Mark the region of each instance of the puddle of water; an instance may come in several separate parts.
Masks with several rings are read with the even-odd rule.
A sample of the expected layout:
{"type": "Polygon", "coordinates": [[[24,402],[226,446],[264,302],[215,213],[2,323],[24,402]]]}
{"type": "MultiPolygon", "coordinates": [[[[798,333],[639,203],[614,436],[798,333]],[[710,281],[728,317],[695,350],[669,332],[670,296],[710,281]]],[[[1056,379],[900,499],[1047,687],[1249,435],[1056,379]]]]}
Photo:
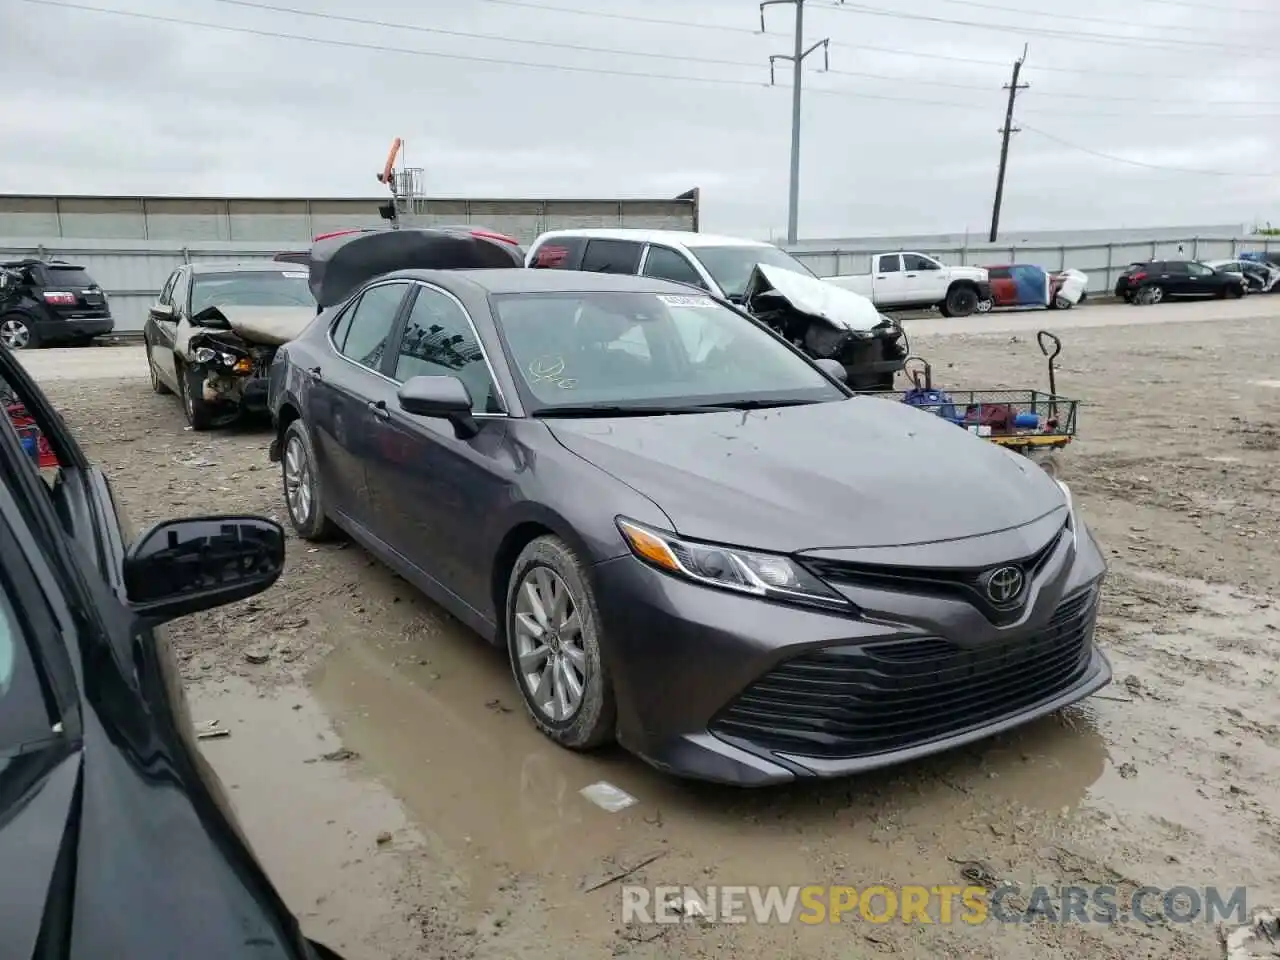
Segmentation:
{"type": "Polygon", "coordinates": [[[418,937],[393,904],[401,872],[394,851],[413,847],[421,840],[395,797],[375,782],[351,777],[348,764],[317,759],[342,746],[318,704],[303,688],[286,688],[268,695],[244,680],[229,680],[220,684],[193,687],[189,692],[194,716],[203,723],[216,718],[231,736],[199,742],[204,754],[222,781],[248,839],[288,906],[298,915],[307,934],[342,952],[346,960],[407,956],[418,937]],[[377,843],[383,832],[391,835],[391,843],[377,843]]]}

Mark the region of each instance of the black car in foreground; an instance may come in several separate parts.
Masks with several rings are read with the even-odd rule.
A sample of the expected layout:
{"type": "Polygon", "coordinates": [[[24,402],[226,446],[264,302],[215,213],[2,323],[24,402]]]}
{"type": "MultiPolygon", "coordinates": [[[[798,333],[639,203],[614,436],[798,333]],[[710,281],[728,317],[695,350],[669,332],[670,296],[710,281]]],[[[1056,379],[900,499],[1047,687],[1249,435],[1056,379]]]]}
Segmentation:
{"type": "Polygon", "coordinates": [[[269,401],[278,433],[272,444],[292,525],[307,540],[346,532],[509,656],[514,678],[536,726],[566,748],[584,749],[615,739],[662,770],[744,786],[853,773],[946,749],[1018,725],[1088,696],[1110,681],[1111,669],[1092,637],[1105,561],[1065,489],[1028,461],[903,403],[851,394],[833,361],[813,361],[762,323],[709,294],[661,279],[571,271],[496,269],[392,272],[364,283],[278,352],[269,375],[269,401]]]}
{"type": "Polygon", "coordinates": [[[1178,260],[1155,260],[1131,263],[1118,279],[1114,290],[1116,297],[1131,303],[1146,305],[1159,303],[1167,298],[1195,297],[1240,298],[1246,294],[1245,281],[1240,274],[1216,270],[1198,261],[1178,260]]]}
{"type": "Polygon", "coordinates": [[[164,522],[132,540],[126,532],[104,474],[88,462],[61,419],[7,349],[0,349],[0,385],[8,403],[22,403],[58,459],[43,477],[8,417],[0,418],[0,952],[4,960],[239,960],[334,960],[336,954],[306,940],[246,844],[219,782],[198,749],[180,678],[162,625],[184,615],[251,596],[275,582],[283,565],[283,530],[256,516],[202,517],[164,522]]]}
{"type": "Polygon", "coordinates": [[[83,267],[57,260],[24,259],[0,263],[0,271],[6,272],[12,280],[0,292],[0,344],[12,350],[25,349],[62,344],[87,344],[96,337],[112,333],[114,325],[106,295],[83,267]]]}

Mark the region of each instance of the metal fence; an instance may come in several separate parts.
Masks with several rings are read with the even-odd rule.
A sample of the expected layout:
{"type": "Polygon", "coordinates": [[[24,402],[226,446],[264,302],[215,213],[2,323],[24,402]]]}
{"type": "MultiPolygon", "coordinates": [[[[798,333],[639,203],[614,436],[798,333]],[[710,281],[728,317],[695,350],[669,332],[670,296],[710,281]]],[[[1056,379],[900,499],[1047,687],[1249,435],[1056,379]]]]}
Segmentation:
{"type": "MultiPolygon", "coordinates": [[[[110,298],[117,331],[124,333],[141,330],[148,310],[170,273],[182,263],[270,259],[276,253],[299,245],[287,242],[259,243],[210,242],[188,245],[168,241],[56,240],[0,241],[0,260],[27,257],[64,259],[82,265],[102,286],[110,298]]],[[[1194,238],[1101,244],[1005,247],[982,245],[917,249],[950,264],[991,265],[1005,263],[1034,263],[1050,270],[1072,267],[1089,275],[1089,291],[1096,294],[1110,291],[1119,273],[1131,262],[1182,256],[1206,260],[1231,258],[1246,250],[1280,249],[1280,239],[1267,240],[1261,237],[1194,238]]],[[[794,254],[820,276],[867,272],[872,253],[895,249],[890,243],[874,251],[844,248],[820,251],[798,249],[794,254]]],[[[631,220],[627,226],[643,226],[631,220]]]]}
{"type": "MultiPolygon", "coordinates": [[[[1088,291],[1094,294],[1110,292],[1122,271],[1131,263],[1159,259],[1187,258],[1201,260],[1235,259],[1241,252],[1280,250],[1280,238],[1251,237],[1193,237],[1074,245],[1068,244],[1034,244],[1011,246],[980,244],[939,247],[913,247],[909,249],[934,257],[947,264],[986,266],[1021,263],[1037,265],[1049,271],[1073,268],[1089,275],[1088,291]]],[[[820,277],[869,273],[872,255],[903,248],[890,244],[863,248],[851,244],[835,249],[821,250],[803,249],[792,252],[820,277]]]]}

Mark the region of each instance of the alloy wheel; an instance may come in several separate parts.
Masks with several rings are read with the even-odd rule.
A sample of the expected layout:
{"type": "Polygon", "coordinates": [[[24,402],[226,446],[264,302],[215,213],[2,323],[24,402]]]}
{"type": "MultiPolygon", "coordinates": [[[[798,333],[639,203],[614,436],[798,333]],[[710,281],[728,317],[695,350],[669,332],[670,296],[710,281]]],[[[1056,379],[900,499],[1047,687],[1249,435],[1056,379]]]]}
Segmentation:
{"type": "Polygon", "coordinates": [[[283,472],[286,500],[293,522],[300,527],[305,526],[310,519],[314,498],[313,482],[311,466],[302,443],[298,437],[292,435],[288,440],[283,461],[283,472]]]}
{"type": "Polygon", "coordinates": [[[30,343],[30,330],[22,320],[11,318],[0,323],[0,341],[11,350],[25,349],[30,343]]]}
{"type": "Polygon", "coordinates": [[[554,723],[563,723],[572,719],[581,707],[588,680],[588,662],[577,603],[565,581],[554,571],[545,566],[535,566],[526,573],[517,590],[514,617],[518,674],[530,701],[546,719],[554,723]]]}

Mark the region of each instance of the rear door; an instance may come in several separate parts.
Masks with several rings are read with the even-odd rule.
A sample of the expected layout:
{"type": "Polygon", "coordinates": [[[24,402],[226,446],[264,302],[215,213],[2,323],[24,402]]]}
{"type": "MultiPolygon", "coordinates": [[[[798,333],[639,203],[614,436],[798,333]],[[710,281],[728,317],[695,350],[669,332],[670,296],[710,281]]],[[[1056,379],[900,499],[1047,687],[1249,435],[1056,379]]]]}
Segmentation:
{"type": "Polygon", "coordinates": [[[902,259],[899,253],[877,255],[873,265],[873,286],[874,300],[877,305],[888,306],[907,302],[906,287],[907,282],[902,272],[902,259]]]}
{"type": "Polygon", "coordinates": [[[1177,295],[1195,294],[1197,290],[1185,261],[1169,261],[1164,264],[1160,275],[1160,279],[1166,293],[1177,295]]]}
{"type": "Polygon", "coordinates": [[[40,294],[47,308],[58,317],[68,320],[103,318],[110,315],[105,293],[95,280],[80,266],[68,264],[46,263],[39,267],[41,286],[40,294]]]}
{"type": "Polygon", "coordinates": [[[1016,286],[1013,280],[1010,268],[1006,266],[988,268],[988,275],[995,306],[1011,306],[1017,304],[1018,300],[1016,286]]]}
{"type": "Polygon", "coordinates": [[[387,281],[369,286],[339,316],[328,334],[337,357],[314,374],[308,396],[307,418],[311,428],[317,461],[316,468],[331,507],[368,530],[373,525],[373,506],[365,459],[374,455],[373,433],[376,403],[383,401],[389,378],[381,372],[393,330],[410,284],[406,281],[387,281]]]}
{"type": "Polygon", "coordinates": [[[580,269],[585,272],[595,272],[630,275],[638,274],[644,244],[634,241],[592,238],[587,243],[580,269]]]}

